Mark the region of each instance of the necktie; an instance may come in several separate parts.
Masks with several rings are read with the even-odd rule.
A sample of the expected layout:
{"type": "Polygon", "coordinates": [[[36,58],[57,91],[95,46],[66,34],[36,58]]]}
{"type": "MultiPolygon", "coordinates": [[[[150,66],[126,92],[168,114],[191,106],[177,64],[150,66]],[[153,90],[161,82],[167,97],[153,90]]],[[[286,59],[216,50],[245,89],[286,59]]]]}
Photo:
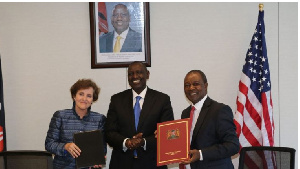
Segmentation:
{"type": "MultiPolygon", "coordinates": [[[[191,143],[192,130],[191,132],[192,127],[193,119],[195,108],[193,105],[190,112],[189,127],[190,137],[190,141],[191,143]]],[[[186,166],[182,164],[179,164],[179,169],[186,169],[186,166]]]]}
{"type": "MultiPolygon", "coordinates": [[[[189,130],[191,134],[192,131],[191,132],[192,127],[193,119],[195,108],[196,107],[192,106],[190,113],[189,126],[189,130]]],[[[191,135],[191,136],[192,136],[193,135],[191,135]]],[[[191,141],[191,140],[190,139],[190,141],[191,141]]]]}
{"type": "Polygon", "coordinates": [[[120,42],[121,36],[117,36],[117,39],[115,43],[113,51],[114,53],[119,52],[120,52],[121,47],[120,42]]]}
{"type": "Polygon", "coordinates": [[[139,100],[142,98],[139,96],[136,97],[136,102],[134,107],[135,121],[135,125],[136,131],[138,126],[140,113],[141,110],[139,102],[139,100]]]}
{"type": "MultiPolygon", "coordinates": [[[[139,101],[141,98],[140,96],[136,96],[136,102],[134,107],[135,121],[135,125],[136,131],[138,126],[139,120],[139,118],[141,110],[139,101]]],[[[137,158],[137,152],[138,151],[134,150],[134,157],[137,158]]]]}

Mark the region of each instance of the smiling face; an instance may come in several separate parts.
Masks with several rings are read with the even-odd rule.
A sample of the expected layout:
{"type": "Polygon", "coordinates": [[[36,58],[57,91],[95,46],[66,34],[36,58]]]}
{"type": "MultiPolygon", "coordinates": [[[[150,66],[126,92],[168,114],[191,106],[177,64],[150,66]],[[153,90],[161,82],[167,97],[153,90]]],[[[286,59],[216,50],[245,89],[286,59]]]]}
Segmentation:
{"type": "Polygon", "coordinates": [[[187,74],[184,80],[184,91],[187,98],[194,104],[195,104],[201,100],[207,93],[207,89],[208,83],[204,83],[204,82],[201,76],[198,72],[192,72],[187,74]]]}
{"type": "Polygon", "coordinates": [[[131,64],[128,69],[128,80],[129,84],[136,93],[139,94],[144,90],[146,86],[146,82],[149,78],[149,72],[143,64],[138,62],[135,62],[131,64]]]}
{"type": "Polygon", "coordinates": [[[73,99],[74,99],[75,103],[75,109],[77,113],[82,112],[87,112],[87,110],[91,105],[93,101],[93,93],[94,91],[92,87],[90,87],[86,89],[82,89],[78,90],[76,94],[73,99]]]}
{"type": "Polygon", "coordinates": [[[119,5],[116,5],[113,11],[111,19],[111,23],[115,29],[115,30],[119,35],[129,27],[130,17],[129,13],[126,6],[121,4],[117,4],[119,5]]]}

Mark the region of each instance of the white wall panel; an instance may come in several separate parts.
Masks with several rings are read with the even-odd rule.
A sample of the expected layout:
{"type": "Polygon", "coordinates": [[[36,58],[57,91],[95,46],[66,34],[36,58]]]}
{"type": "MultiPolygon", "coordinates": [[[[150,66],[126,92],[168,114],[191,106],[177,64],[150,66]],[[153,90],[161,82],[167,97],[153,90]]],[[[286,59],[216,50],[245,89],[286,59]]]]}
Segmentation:
{"type": "MultiPolygon", "coordinates": [[[[0,50],[2,61],[2,72],[3,76],[8,150],[25,150],[29,149],[44,150],[44,142],[51,117],[56,110],[70,108],[72,104],[69,89],[78,78],[91,78],[97,82],[101,88],[99,100],[93,105],[92,109],[106,115],[111,95],[127,88],[126,68],[91,69],[90,64],[91,60],[90,43],[89,8],[88,3],[6,3],[0,2],[0,50]]],[[[206,73],[208,80],[208,94],[211,98],[229,105],[235,111],[235,102],[238,89],[238,83],[247,50],[257,22],[258,12],[258,3],[150,3],[151,61],[149,87],[166,93],[170,95],[176,119],[180,118],[181,111],[189,105],[183,91],[183,78],[190,69],[201,69],[206,73]]],[[[264,3],[267,47],[271,74],[275,127],[275,146],[288,146],[297,149],[298,142],[296,130],[297,124],[297,57],[298,53],[297,46],[298,3],[264,3]]],[[[238,164],[238,156],[233,159],[236,169],[238,164]]],[[[111,150],[110,148],[107,157],[109,163],[111,150]]],[[[177,169],[177,165],[172,165],[168,168],[177,169]]]]}

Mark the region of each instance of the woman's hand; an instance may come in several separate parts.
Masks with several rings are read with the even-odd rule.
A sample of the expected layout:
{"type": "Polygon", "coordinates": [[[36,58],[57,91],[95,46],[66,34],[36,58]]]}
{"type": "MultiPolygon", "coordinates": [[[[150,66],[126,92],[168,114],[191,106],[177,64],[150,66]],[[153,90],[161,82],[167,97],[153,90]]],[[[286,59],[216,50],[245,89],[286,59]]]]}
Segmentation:
{"type": "MultiPolygon", "coordinates": [[[[93,168],[101,168],[103,166],[101,165],[94,165],[93,168]]],[[[91,167],[90,166],[90,168],[91,168],[91,167]]]]}
{"type": "Polygon", "coordinates": [[[78,158],[76,157],[80,156],[81,151],[78,146],[73,143],[67,143],[67,145],[66,143],[64,147],[65,149],[66,150],[71,154],[73,158],[78,158]]]}

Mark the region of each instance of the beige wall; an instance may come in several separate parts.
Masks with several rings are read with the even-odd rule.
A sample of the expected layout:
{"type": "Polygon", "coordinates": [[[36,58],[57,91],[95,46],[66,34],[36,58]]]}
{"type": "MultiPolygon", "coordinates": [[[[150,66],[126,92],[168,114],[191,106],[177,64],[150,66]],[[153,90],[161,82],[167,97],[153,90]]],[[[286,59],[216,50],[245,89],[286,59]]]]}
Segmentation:
{"type": "MultiPolygon", "coordinates": [[[[72,102],[69,91],[70,86],[79,78],[92,78],[100,85],[101,91],[99,100],[93,105],[92,109],[106,115],[111,95],[128,88],[126,76],[126,68],[91,69],[90,65],[91,59],[88,3],[0,3],[0,50],[2,61],[2,72],[3,76],[8,150],[44,150],[44,142],[51,117],[56,110],[72,107],[72,102]]],[[[162,91],[170,95],[176,119],[180,118],[181,111],[189,105],[183,93],[183,78],[190,69],[202,69],[208,77],[208,93],[211,98],[229,104],[234,111],[239,80],[246,53],[248,47],[257,22],[258,12],[258,3],[150,3],[151,61],[149,87],[162,91]]],[[[298,117],[297,94],[298,68],[297,59],[298,12],[297,3],[264,3],[265,17],[266,37],[272,84],[272,93],[274,109],[275,131],[275,142],[276,146],[298,147],[297,121],[298,117]]],[[[237,169],[238,158],[232,159],[237,169]]],[[[111,150],[108,151],[108,159],[109,164],[111,150]]],[[[178,165],[173,165],[169,167],[176,169],[178,165]]]]}

